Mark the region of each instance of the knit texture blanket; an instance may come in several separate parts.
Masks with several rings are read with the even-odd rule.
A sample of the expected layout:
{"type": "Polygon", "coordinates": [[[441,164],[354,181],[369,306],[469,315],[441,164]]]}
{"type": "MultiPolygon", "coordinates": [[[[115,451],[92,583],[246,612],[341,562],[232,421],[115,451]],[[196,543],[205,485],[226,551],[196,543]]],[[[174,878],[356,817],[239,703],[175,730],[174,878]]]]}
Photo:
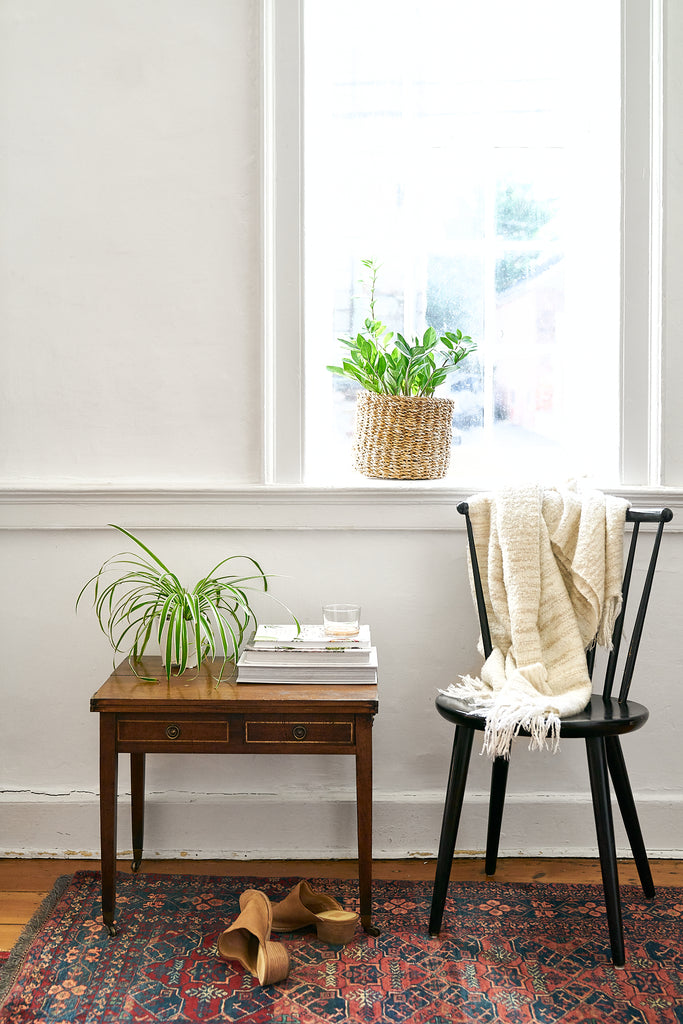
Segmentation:
{"type": "Polygon", "coordinates": [[[468,502],[493,648],[478,677],[462,676],[444,692],[485,713],[484,753],[509,758],[511,743],[522,727],[531,733],[530,749],[558,748],[560,719],[582,711],[592,695],[585,651],[595,643],[610,648],[613,628],[621,607],[624,523],[628,502],[595,491],[581,492],[526,487],[473,496],[468,502]]]}

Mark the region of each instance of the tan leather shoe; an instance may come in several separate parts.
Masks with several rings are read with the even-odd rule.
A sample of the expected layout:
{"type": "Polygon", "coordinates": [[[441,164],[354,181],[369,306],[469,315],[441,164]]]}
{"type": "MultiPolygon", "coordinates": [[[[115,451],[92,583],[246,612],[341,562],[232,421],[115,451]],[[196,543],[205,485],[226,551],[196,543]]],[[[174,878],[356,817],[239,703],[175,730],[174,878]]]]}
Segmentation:
{"type": "Polygon", "coordinates": [[[226,960],[237,960],[264,986],[273,984],[286,978],[289,971],[289,956],[287,950],[281,943],[269,941],[271,932],[272,912],[270,901],[264,893],[252,889],[244,892],[240,897],[240,914],[230,926],[221,933],[218,939],[218,952],[220,957],[226,960]]]}
{"type": "Polygon", "coordinates": [[[302,879],[281,902],[272,904],[272,931],[277,932],[288,932],[312,925],[316,927],[318,938],[330,944],[346,944],[352,939],[359,917],[357,913],[345,910],[337,900],[327,894],[314,891],[306,881],[302,879]]]}

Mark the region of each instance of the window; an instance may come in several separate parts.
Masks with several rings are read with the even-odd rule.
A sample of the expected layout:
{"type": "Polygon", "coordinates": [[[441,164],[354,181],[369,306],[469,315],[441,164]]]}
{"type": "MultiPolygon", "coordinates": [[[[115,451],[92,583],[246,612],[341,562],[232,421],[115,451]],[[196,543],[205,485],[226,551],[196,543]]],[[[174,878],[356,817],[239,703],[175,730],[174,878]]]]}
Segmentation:
{"type": "Polygon", "coordinates": [[[614,483],[619,473],[620,55],[619,2],[548,4],[542,0],[483,0],[475,5],[428,0],[418,5],[397,5],[391,0],[305,3],[304,68],[306,407],[306,467],[311,480],[351,479],[349,454],[356,387],[324,370],[327,363],[339,363],[338,335],[358,332],[367,314],[360,259],[374,256],[380,263],[376,313],[392,330],[421,335],[427,324],[470,334],[479,347],[439,391],[454,400],[452,476],[471,484],[518,477],[531,466],[535,474],[589,474],[614,483]]]}
{"type": "Polygon", "coordinates": [[[354,385],[325,371],[326,364],[339,361],[338,336],[361,327],[368,301],[361,284],[363,257],[381,262],[376,311],[393,330],[419,334],[426,324],[469,332],[480,347],[448,384],[455,406],[451,486],[467,488],[532,470],[535,475],[593,475],[601,486],[660,484],[660,305],[661,213],[661,0],[635,5],[612,0],[549,5],[537,0],[511,5],[495,0],[474,5],[430,0],[418,8],[382,0],[318,3],[313,0],[264,0],[264,43],[273,73],[266,81],[266,229],[266,304],[273,400],[265,427],[272,482],[347,485],[366,483],[349,469],[354,385]]]}

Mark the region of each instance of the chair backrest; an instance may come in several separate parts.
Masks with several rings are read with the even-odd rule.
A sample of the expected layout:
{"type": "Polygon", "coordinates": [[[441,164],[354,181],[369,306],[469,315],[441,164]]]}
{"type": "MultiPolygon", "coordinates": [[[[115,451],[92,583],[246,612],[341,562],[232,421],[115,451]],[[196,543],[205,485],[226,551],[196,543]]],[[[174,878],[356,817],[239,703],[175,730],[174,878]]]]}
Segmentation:
{"type": "MultiPolygon", "coordinates": [[[[624,703],[628,698],[651,591],[664,525],[674,517],[670,508],[650,509],[629,508],[626,513],[626,522],[632,524],[632,529],[622,585],[622,608],[614,627],[612,640],[613,646],[607,661],[603,691],[603,697],[608,700],[612,695],[623,634],[624,619],[630,595],[633,569],[641,524],[655,525],[656,529],[652,538],[648,563],[639,597],[627,655],[624,665],[618,697],[619,703],[624,703]]],[[[484,653],[487,658],[492,649],[490,632],[468,504],[461,501],[456,510],[465,517],[474,587],[484,653]]],[[[592,679],[595,659],[595,647],[591,647],[586,654],[589,673],[592,679]]]]}

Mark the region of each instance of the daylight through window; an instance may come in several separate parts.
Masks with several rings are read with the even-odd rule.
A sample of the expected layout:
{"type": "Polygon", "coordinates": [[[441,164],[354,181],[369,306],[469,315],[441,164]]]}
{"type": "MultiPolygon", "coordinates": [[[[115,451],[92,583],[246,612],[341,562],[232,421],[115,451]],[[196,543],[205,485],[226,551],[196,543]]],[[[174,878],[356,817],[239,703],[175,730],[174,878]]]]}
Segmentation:
{"type": "Polygon", "coordinates": [[[620,84],[620,9],[616,0],[548,4],[545,0],[479,0],[478,4],[425,1],[416,6],[390,0],[310,0],[304,4],[304,116],[306,396],[306,477],[309,482],[360,483],[350,464],[356,386],[324,369],[339,360],[338,336],[358,332],[368,311],[362,260],[372,258],[381,264],[376,297],[377,317],[404,335],[422,334],[426,326],[468,333],[479,346],[439,391],[455,400],[450,482],[470,486],[533,477],[589,476],[606,485],[618,481],[619,449],[620,84]]]}

